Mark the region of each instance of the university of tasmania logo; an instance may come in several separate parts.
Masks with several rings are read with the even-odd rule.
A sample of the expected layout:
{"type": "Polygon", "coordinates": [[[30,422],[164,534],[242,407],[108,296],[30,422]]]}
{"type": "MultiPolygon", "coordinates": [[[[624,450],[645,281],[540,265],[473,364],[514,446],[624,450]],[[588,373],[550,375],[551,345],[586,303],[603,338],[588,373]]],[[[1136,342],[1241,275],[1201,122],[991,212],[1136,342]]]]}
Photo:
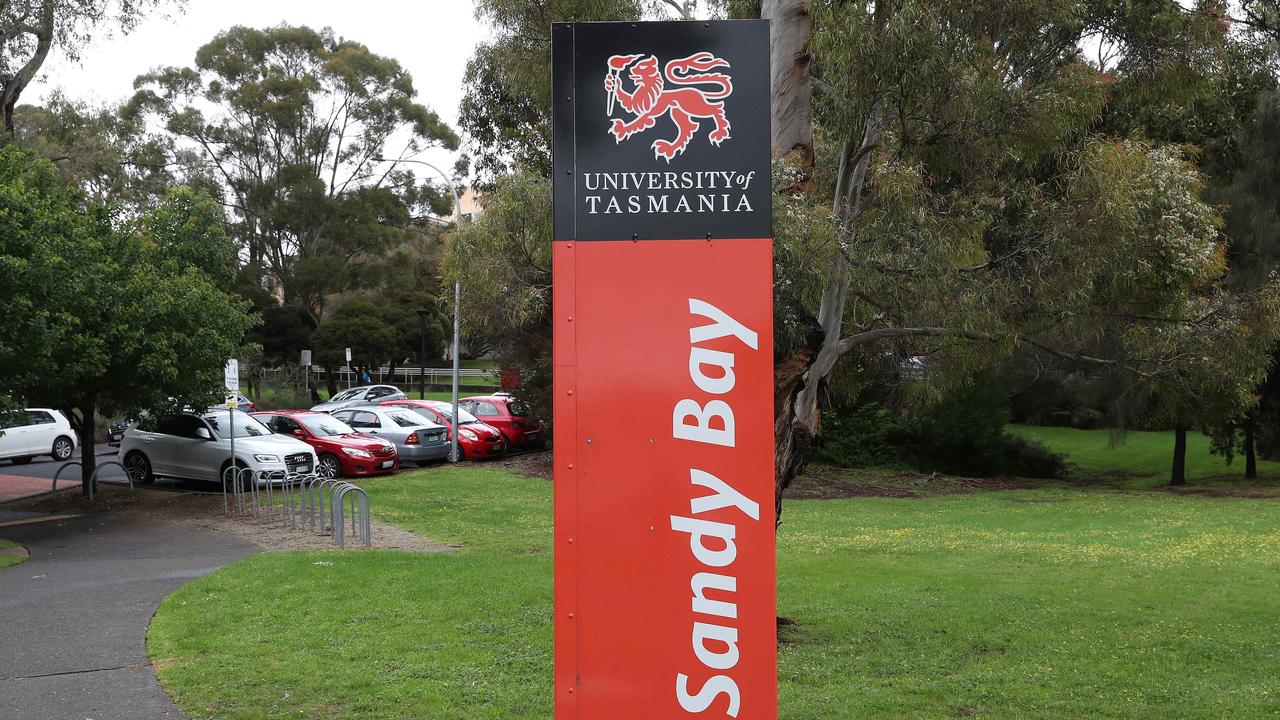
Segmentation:
{"type": "Polygon", "coordinates": [[[730,66],[726,60],[704,51],[680,59],[670,60],[660,72],[658,59],[652,55],[635,54],[611,56],[607,61],[608,69],[604,82],[607,98],[607,114],[612,117],[615,104],[634,116],[628,120],[613,118],[610,130],[618,143],[632,136],[655,126],[659,118],[668,114],[678,132],[674,138],[656,140],[651,144],[656,156],[669,162],[686,149],[700,126],[699,119],[712,119],[714,126],[707,138],[715,146],[730,138],[731,127],[722,101],[733,93],[733,85],[730,76],[722,72],[708,72],[730,66]],[[621,74],[626,69],[635,89],[629,92],[622,87],[621,74]]]}

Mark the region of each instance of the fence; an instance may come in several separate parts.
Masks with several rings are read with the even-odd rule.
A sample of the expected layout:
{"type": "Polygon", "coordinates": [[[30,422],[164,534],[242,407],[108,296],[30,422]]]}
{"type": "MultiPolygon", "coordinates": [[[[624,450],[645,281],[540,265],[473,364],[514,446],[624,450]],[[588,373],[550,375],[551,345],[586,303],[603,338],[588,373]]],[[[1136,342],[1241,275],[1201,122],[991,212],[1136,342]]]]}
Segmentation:
{"type": "MultiPolygon", "coordinates": [[[[452,380],[452,368],[396,367],[393,373],[389,365],[369,370],[372,382],[379,384],[392,384],[417,385],[425,375],[426,383],[448,383],[452,380]]],[[[293,367],[271,368],[256,368],[263,386],[277,387],[296,386],[300,388],[303,384],[298,369],[293,367]]],[[[459,378],[476,378],[489,381],[497,388],[500,376],[496,370],[486,369],[459,369],[459,378]]],[[[363,384],[350,367],[340,367],[333,370],[338,387],[363,384]]],[[[325,369],[320,366],[313,366],[312,371],[318,383],[324,377],[325,369]]]]}

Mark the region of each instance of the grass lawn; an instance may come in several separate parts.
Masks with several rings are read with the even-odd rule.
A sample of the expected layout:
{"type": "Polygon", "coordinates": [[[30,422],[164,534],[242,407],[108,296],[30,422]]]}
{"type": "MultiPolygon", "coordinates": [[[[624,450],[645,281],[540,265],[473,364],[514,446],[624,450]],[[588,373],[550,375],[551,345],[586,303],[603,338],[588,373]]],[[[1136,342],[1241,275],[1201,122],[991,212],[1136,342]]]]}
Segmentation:
{"type": "MultiPolygon", "coordinates": [[[[789,720],[940,718],[1260,718],[1280,715],[1280,505],[1274,500],[1205,498],[1121,489],[1059,488],[945,495],[913,499],[866,498],[788,502],[779,544],[779,611],[797,622],[780,647],[780,717],[789,720]]],[[[162,683],[191,718],[404,718],[461,719],[550,718],[551,629],[550,484],[486,467],[432,469],[366,483],[375,517],[465,547],[454,554],[424,555],[385,551],[264,554],[249,558],[181,588],[162,604],[149,631],[148,648],[162,683]]]]}
{"type": "MultiPolygon", "coordinates": [[[[4,568],[9,566],[16,565],[27,558],[23,555],[12,555],[0,553],[0,568],[4,568]]],[[[17,543],[0,538],[0,552],[8,548],[18,547],[17,543]]]]}
{"type": "MultiPolygon", "coordinates": [[[[1012,425],[1007,428],[1012,433],[1041,442],[1052,450],[1066,455],[1069,462],[1088,472],[1116,472],[1150,477],[1154,484],[1167,482],[1172,462],[1174,432],[1128,432],[1118,438],[1120,442],[1113,445],[1110,430],[1081,430],[1072,428],[1012,425]]],[[[1209,436],[1189,431],[1186,461],[1187,480],[1193,480],[1227,476],[1243,480],[1244,458],[1237,455],[1229,466],[1221,455],[1211,455],[1209,436]]],[[[1280,462],[1258,460],[1259,476],[1280,478],[1280,462]]]]}

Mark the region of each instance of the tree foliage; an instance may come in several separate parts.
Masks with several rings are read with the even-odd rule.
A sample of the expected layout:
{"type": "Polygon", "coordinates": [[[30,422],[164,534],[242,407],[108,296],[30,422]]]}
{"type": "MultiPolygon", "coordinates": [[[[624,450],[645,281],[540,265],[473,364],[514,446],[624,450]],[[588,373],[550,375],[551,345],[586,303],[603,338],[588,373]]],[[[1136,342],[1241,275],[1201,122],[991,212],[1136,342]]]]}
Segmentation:
{"type": "Polygon", "coordinates": [[[70,59],[79,60],[81,49],[99,33],[109,33],[114,30],[129,32],[147,12],[167,4],[169,0],[13,0],[0,4],[0,107],[3,113],[5,140],[12,139],[15,130],[14,119],[15,107],[22,94],[37,74],[53,48],[57,47],[70,59]]]}
{"type": "Polygon", "coordinates": [[[0,151],[0,272],[0,303],[8,309],[0,323],[0,393],[68,411],[80,434],[85,484],[93,471],[94,412],[129,415],[180,406],[206,407],[221,399],[222,369],[227,359],[238,355],[246,332],[254,323],[245,303],[228,292],[235,248],[225,235],[221,208],[209,197],[184,188],[174,188],[154,210],[133,219],[112,215],[106,208],[86,204],[79,190],[68,187],[50,162],[10,146],[0,151]]]}
{"type": "Polygon", "coordinates": [[[435,113],[416,101],[412,78],[395,60],[372,53],[364,45],[337,37],[332,31],[282,25],[268,30],[234,26],[197,50],[194,66],[162,68],[138,78],[128,113],[159,118],[181,146],[195,149],[203,164],[193,172],[216,177],[223,201],[233,214],[232,234],[242,246],[249,265],[261,268],[288,305],[307,308],[319,320],[329,294],[350,289],[350,273],[413,237],[413,216],[430,211],[441,215],[450,209],[448,194],[380,157],[408,158],[430,147],[457,148],[457,136],[435,113]]]}

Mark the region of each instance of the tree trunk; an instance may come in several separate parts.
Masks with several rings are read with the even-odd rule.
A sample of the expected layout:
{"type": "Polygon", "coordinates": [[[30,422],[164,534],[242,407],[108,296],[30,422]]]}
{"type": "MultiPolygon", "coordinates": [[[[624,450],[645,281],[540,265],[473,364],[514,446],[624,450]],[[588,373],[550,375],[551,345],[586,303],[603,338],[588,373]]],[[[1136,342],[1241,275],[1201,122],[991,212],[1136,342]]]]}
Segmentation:
{"type": "Polygon", "coordinates": [[[331,366],[326,365],[325,370],[326,384],[329,395],[331,398],[338,393],[336,382],[335,374],[331,366]]]}
{"type": "Polygon", "coordinates": [[[811,41],[812,23],[808,0],[762,0],[759,16],[771,20],[770,51],[772,60],[771,75],[771,89],[772,151],[777,157],[798,151],[798,159],[804,172],[802,183],[806,186],[797,190],[811,190],[814,162],[812,115],[811,41]]]}
{"type": "Polygon", "coordinates": [[[3,79],[2,95],[0,95],[0,105],[3,113],[4,135],[5,141],[12,141],[15,131],[13,120],[14,111],[20,96],[45,61],[51,49],[54,35],[54,20],[55,0],[43,0],[38,25],[19,32],[29,32],[36,36],[37,42],[34,54],[14,75],[3,79]]]}
{"type": "Polygon", "coordinates": [[[1187,429],[1182,426],[1178,426],[1175,430],[1175,443],[1173,456],[1172,471],[1170,485],[1177,486],[1186,485],[1185,470],[1185,463],[1187,440],[1187,429]]]}
{"type": "Polygon", "coordinates": [[[82,494],[87,497],[90,493],[91,483],[96,465],[95,444],[96,422],[96,397],[91,395],[83,401],[79,409],[81,416],[78,431],[81,453],[82,494]]]}
{"type": "MultiPolygon", "coordinates": [[[[809,347],[775,363],[775,504],[780,524],[783,492],[803,469],[818,434],[820,423],[820,391],[842,354],[850,349],[842,341],[843,319],[848,293],[848,261],[841,248],[836,248],[829,268],[817,318],[818,326],[809,347]]],[[[842,245],[855,233],[872,157],[880,142],[883,122],[883,99],[876,97],[860,134],[852,127],[842,149],[832,209],[839,222],[837,241],[842,245]]],[[[876,0],[873,18],[878,29],[884,28],[886,8],[883,2],[876,0]]],[[[802,97],[807,104],[811,97],[807,83],[802,97]]],[[[793,93],[780,100],[775,93],[775,104],[797,96],[793,93]]],[[[804,47],[809,44],[806,33],[804,47]]]]}
{"type": "Polygon", "coordinates": [[[1257,479],[1257,469],[1256,446],[1254,431],[1254,421],[1252,417],[1248,417],[1243,424],[1243,440],[1245,459],[1245,478],[1250,480],[1257,479]]]}

